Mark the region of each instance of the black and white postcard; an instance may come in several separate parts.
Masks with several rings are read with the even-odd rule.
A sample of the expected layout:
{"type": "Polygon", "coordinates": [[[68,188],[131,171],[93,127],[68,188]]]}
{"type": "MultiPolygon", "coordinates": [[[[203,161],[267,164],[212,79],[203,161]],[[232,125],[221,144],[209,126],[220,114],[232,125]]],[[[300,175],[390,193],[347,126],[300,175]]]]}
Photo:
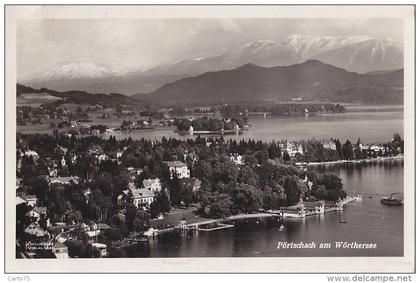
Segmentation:
{"type": "Polygon", "coordinates": [[[414,62],[414,5],[341,6],[260,6],[256,5],[216,6],[117,6],[10,6],[6,9],[6,90],[6,174],[5,201],[6,271],[13,272],[280,272],[412,272],[414,268],[415,195],[414,62]]]}

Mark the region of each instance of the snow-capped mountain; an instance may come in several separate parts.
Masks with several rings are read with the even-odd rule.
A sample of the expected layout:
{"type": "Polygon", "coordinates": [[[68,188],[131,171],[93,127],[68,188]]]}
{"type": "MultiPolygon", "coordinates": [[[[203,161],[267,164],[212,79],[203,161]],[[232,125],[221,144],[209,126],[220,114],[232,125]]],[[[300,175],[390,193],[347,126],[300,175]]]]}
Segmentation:
{"type": "Polygon", "coordinates": [[[91,79],[112,76],[116,73],[104,67],[96,65],[95,63],[89,62],[74,62],[72,63],[68,63],[63,65],[59,65],[55,67],[51,70],[47,72],[42,76],[42,80],[56,80],[67,79],[71,80],[80,79],[91,79]]]}
{"type": "Polygon", "coordinates": [[[266,67],[281,66],[299,63],[312,59],[317,59],[329,64],[344,68],[349,71],[360,72],[360,73],[385,69],[395,69],[402,68],[403,64],[402,44],[388,39],[381,40],[375,39],[365,36],[314,36],[292,35],[280,42],[265,40],[245,44],[218,56],[196,59],[180,61],[172,64],[161,66],[147,70],[146,73],[153,74],[198,74],[210,71],[233,69],[244,64],[251,63],[266,67]]]}
{"type": "Polygon", "coordinates": [[[287,47],[292,49],[299,57],[303,59],[312,57],[318,54],[323,52],[337,49],[357,43],[372,39],[366,36],[342,36],[338,37],[328,36],[304,36],[295,34],[290,36],[283,42],[287,47]]]}
{"type": "Polygon", "coordinates": [[[291,35],[281,41],[261,40],[245,44],[229,50],[222,54],[209,57],[193,58],[159,66],[143,71],[135,71],[129,72],[118,66],[108,68],[89,62],[76,62],[57,66],[36,80],[20,82],[35,88],[46,87],[60,91],[79,90],[108,93],[115,92],[127,94],[146,93],[151,92],[168,83],[184,78],[199,75],[211,71],[231,70],[250,63],[263,67],[285,66],[302,63],[312,59],[341,68],[351,72],[364,73],[382,70],[393,70],[403,68],[403,45],[390,39],[377,39],[364,36],[315,36],[291,35]]]}
{"type": "Polygon", "coordinates": [[[141,92],[150,92],[169,82],[175,81],[186,76],[184,75],[146,75],[141,71],[128,72],[124,67],[116,66],[108,68],[89,62],[76,62],[56,66],[49,71],[38,77],[31,80],[24,80],[18,82],[36,89],[47,88],[62,92],[75,90],[86,91],[92,93],[112,93],[135,94],[141,92]]]}
{"type": "Polygon", "coordinates": [[[370,39],[369,40],[363,41],[348,46],[317,54],[314,58],[326,63],[344,68],[348,70],[363,73],[381,70],[386,70],[399,69],[403,68],[403,49],[402,45],[394,41],[387,39],[380,40],[370,39]]]}

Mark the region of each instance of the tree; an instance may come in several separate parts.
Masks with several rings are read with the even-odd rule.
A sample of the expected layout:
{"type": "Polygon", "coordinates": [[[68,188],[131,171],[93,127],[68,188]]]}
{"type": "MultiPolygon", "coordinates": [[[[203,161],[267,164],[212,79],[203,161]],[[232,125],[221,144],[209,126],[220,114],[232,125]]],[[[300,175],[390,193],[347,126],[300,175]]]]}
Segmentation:
{"type": "Polygon", "coordinates": [[[325,186],[327,190],[335,190],[339,191],[343,189],[343,184],[340,177],[337,176],[333,174],[328,173],[328,174],[322,174],[318,180],[319,183],[324,185],[325,186]]]}
{"type": "Polygon", "coordinates": [[[104,195],[100,190],[96,189],[94,189],[91,193],[91,195],[90,200],[88,205],[90,206],[95,213],[95,218],[101,221],[102,220],[107,218],[108,217],[108,213],[112,207],[112,203],[110,197],[104,195]]]}
{"type": "Polygon", "coordinates": [[[45,197],[47,193],[49,190],[49,186],[48,182],[46,178],[42,176],[38,176],[40,177],[36,177],[30,185],[31,185],[31,190],[30,188],[31,193],[35,194],[36,196],[42,200],[45,200],[45,197]]]}
{"type": "Polygon", "coordinates": [[[267,162],[267,161],[269,157],[268,151],[265,149],[261,150],[256,152],[255,156],[257,159],[259,164],[263,164],[263,163],[267,162]]]}
{"type": "Polygon", "coordinates": [[[128,176],[127,172],[121,172],[121,173],[113,179],[116,181],[114,181],[116,188],[117,193],[110,194],[113,196],[120,194],[120,193],[128,188],[128,186],[130,179],[129,174],[128,176]]]}
{"type": "Polygon", "coordinates": [[[214,182],[216,183],[220,181],[226,184],[227,184],[231,182],[237,182],[237,180],[239,173],[238,168],[235,163],[229,160],[225,160],[220,163],[217,164],[220,165],[213,169],[214,175],[213,173],[214,182]]]}
{"type": "Polygon", "coordinates": [[[319,191],[321,192],[316,192],[316,196],[319,198],[324,199],[336,201],[336,200],[341,199],[346,197],[346,193],[343,188],[343,184],[341,178],[333,174],[323,174],[318,178],[317,183],[320,187],[320,188],[325,187],[325,190],[329,193],[327,193],[323,190],[319,191]]]}
{"type": "Polygon", "coordinates": [[[344,159],[349,160],[354,159],[354,156],[353,147],[350,141],[348,139],[345,144],[344,144],[342,148],[343,152],[343,155],[344,159]]]}
{"type": "Polygon", "coordinates": [[[129,229],[129,230],[133,230],[133,224],[137,214],[137,207],[130,203],[125,208],[125,221],[129,229]]]}
{"type": "Polygon", "coordinates": [[[114,184],[113,179],[111,174],[107,172],[102,172],[94,181],[92,185],[92,188],[99,190],[103,195],[108,196],[114,196],[114,191],[115,193],[117,192],[115,188],[114,189],[114,184]]]}
{"type": "Polygon", "coordinates": [[[290,162],[290,157],[287,151],[284,151],[283,154],[283,161],[286,163],[290,162]]]}
{"type": "Polygon", "coordinates": [[[193,198],[193,194],[192,190],[188,186],[184,186],[181,191],[181,200],[186,207],[190,207],[189,206],[192,202],[193,198]]]}
{"type": "Polygon", "coordinates": [[[89,258],[99,258],[101,256],[101,252],[95,247],[90,243],[89,243],[85,246],[84,251],[84,256],[82,257],[89,258]]]}
{"type": "Polygon", "coordinates": [[[285,185],[284,185],[286,196],[287,194],[287,206],[294,205],[299,202],[301,194],[301,193],[298,186],[297,179],[296,177],[287,177],[285,180],[285,185]]]}
{"type": "Polygon", "coordinates": [[[259,210],[262,206],[262,197],[259,191],[253,186],[246,184],[237,184],[233,189],[231,195],[233,203],[234,209],[239,212],[251,213],[259,210]]]}
{"type": "Polygon", "coordinates": [[[150,216],[147,212],[141,209],[138,209],[134,220],[133,223],[132,229],[133,231],[142,233],[145,232],[148,228],[150,224],[149,225],[150,216]]]}
{"type": "Polygon", "coordinates": [[[83,241],[75,240],[69,240],[65,242],[68,248],[69,256],[73,258],[79,258],[84,257],[85,247],[82,242],[83,241]]]}
{"type": "Polygon", "coordinates": [[[173,174],[173,177],[171,181],[170,179],[170,187],[169,185],[170,193],[170,200],[172,205],[180,205],[180,204],[182,200],[182,188],[181,183],[179,179],[176,174],[173,174]]]}
{"type": "Polygon", "coordinates": [[[168,197],[164,190],[162,189],[155,198],[153,202],[150,204],[150,208],[151,218],[155,218],[161,214],[170,212],[170,202],[168,197]]]}
{"type": "Polygon", "coordinates": [[[199,199],[200,205],[200,209],[199,211],[203,216],[213,218],[220,218],[225,217],[231,215],[231,208],[233,204],[231,198],[228,194],[215,192],[215,193],[210,192],[204,189],[200,194],[199,199]]]}
{"type": "Polygon", "coordinates": [[[393,154],[396,155],[399,153],[404,153],[404,141],[398,133],[395,133],[393,136],[393,138],[391,144],[391,149],[393,154]]]}
{"type": "Polygon", "coordinates": [[[239,172],[238,182],[248,184],[253,186],[256,187],[258,186],[258,176],[253,169],[249,166],[245,166],[241,168],[239,172]]]}
{"type": "Polygon", "coordinates": [[[263,208],[267,210],[272,209],[279,209],[279,207],[287,205],[285,201],[287,197],[284,192],[284,188],[279,185],[277,185],[274,189],[268,185],[264,187],[263,196],[263,208]]]}
{"type": "Polygon", "coordinates": [[[334,140],[336,146],[336,150],[340,159],[344,159],[343,148],[341,143],[339,139],[335,139],[337,140],[334,140]]]}
{"type": "Polygon", "coordinates": [[[25,215],[33,208],[24,203],[20,203],[22,204],[16,205],[16,238],[18,239],[22,238],[24,234],[24,230],[28,224],[29,225],[31,221],[28,216],[25,215]]]}
{"type": "Polygon", "coordinates": [[[274,142],[271,142],[268,148],[268,152],[270,160],[271,159],[280,158],[281,156],[281,151],[277,144],[273,141],[274,142]]]}
{"type": "Polygon", "coordinates": [[[317,199],[324,200],[328,198],[328,191],[325,187],[324,185],[318,185],[316,189],[313,194],[317,199]]]}
{"type": "Polygon", "coordinates": [[[360,147],[360,137],[357,142],[356,147],[354,151],[355,159],[359,160],[362,159],[363,159],[363,154],[360,147]]]}
{"type": "Polygon", "coordinates": [[[108,248],[108,256],[111,258],[126,258],[127,256],[127,255],[124,249],[115,247],[113,247],[112,246],[108,248]]]}
{"type": "Polygon", "coordinates": [[[245,164],[250,166],[254,166],[254,165],[258,164],[258,160],[255,156],[254,154],[245,154],[243,159],[245,164]]]}
{"type": "Polygon", "coordinates": [[[223,128],[224,124],[220,119],[210,119],[209,122],[209,130],[212,131],[219,131],[223,128]]]}
{"type": "Polygon", "coordinates": [[[181,131],[188,131],[191,125],[191,121],[187,119],[183,119],[181,120],[177,120],[175,121],[175,125],[176,125],[178,130],[181,131]]]}
{"type": "Polygon", "coordinates": [[[63,221],[65,214],[66,211],[69,206],[69,203],[65,196],[65,195],[58,191],[53,191],[48,193],[47,198],[48,199],[44,202],[47,204],[47,209],[52,219],[53,220],[58,221],[56,220],[63,221]]]}
{"type": "Polygon", "coordinates": [[[71,224],[74,223],[80,223],[83,219],[82,213],[78,210],[74,210],[69,213],[68,212],[67,219],[67,223],[71,224]]]}
{"type": "Polygon", "coordinates": [[[195,176],[200,179],[206,178],[207,179],[211,178],[210,177],[213,173],[213,169],[210,163],[206,160],[200,160],[193,165],[193,169],[194,175],[195,176]]]}

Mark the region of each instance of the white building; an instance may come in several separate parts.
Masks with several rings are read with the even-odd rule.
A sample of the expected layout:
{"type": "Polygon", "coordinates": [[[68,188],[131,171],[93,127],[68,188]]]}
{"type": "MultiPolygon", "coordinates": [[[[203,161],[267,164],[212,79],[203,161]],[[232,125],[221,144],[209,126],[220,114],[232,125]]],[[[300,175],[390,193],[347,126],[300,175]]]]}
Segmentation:
{"type": "Polygon", "coordinates": [[[282,145],[283,149],[285,146],[285,149],[290,157],[295,157],[297,153],[304,155],[303,154],[303,148],[301,144],[293,143],[287,141],[285,145],[286,146],[282,145]]]}
{"type": "Polygon", "coordinates": [[[180,161],[167,161],[163,162],[169,167],[169,170],[171,174],[171,179],[173,175],[176,174],[177,177],[181,179],[184,178],[190,178],[190,171],[187,166],[187,165],[180,161]]]}
{"type": "Polygon", "coordinates": [[[35,218],[37,222],[41,217],[42,215],[46,216],[47,214],[47,208],[45,207],[40,207],[35,206],[33,209],[28,212],[27,212],[26,216],[30,217],[31,218],[35,218]]]}
{"type": "Polygon", "coordinates": [[[107,160],[108,160],[109,157],[105,154],[102,154],[97,157],[99,158],[97,158],[99,163],[101,163],[107,160]]]}
{"type": "Polygon", "coordinates": [[[34,195],[22,195],[21,198],[25,201],[28,206],[30,206],[35,207],[37,203],[37,197],[34,195]]]}
{"type": "Polygon", "coordinates": [[[236,154],[230,156],[230,160],[234,162],[237,165],[244,165],[245,163],[244,164],[244,159],[242,155],[236,154]]]}
{"type": "Polygon", "coordinates": [[[92,246],[96,248],[100,251],[102,257],[107,255],[107,245],[102,243],[93,243],[92,246]]]}
{"type": "Polygon", "coordinates": [[[380,145],[372,145],[371,147],[370,145],[370,150],[377,152],[381,151],[383,152],[385,151],[385,147],[380,145]]]}
{"type": "Polygon", "coordinates": [[[41,228],[38,224],[34,223],[31,223],[25,228],[24,232],[31,235],[38,237],[42,237],[50,235],[48,233],[48,232],[41,228]]]}
{"type": "Polygon", "coordinates": [[[325,149],[336,150],[336,145],[334,141],[324,141],[323,144],[323,148],[325,149]]]}
{"type": "Polygon", "coordinates": [[[365,145],[361,143],[359,143],[359,147],[362,151],[364,150],[368,151],[366,150],[369,150],[369,145],[365,145]]]}
{"type": "Polygon", "coordinates": [[[26,200],[25,200],[21,197],[20,196],[16,196],[16,205],[18,205],[23,204],[21,203],[27,204],[26,200]]]}
{"type": "Polygon", "coordinates": [[[49,178],[49,181],[50,185],[70,185],[71,183],[78,184],[79,182],[79,177],[77,176],[68,176],[64,177],[58,176],[60,177],[55,177],[49,178]]]}
{"type": "Polygon", "coordinates": [[[30,150],[28,150],[23,154],[28,157],[32,157],[35,160],[37,160],[39,157],[38,153],[36,151],[30,150]]]}
{"type": "Polygon", "coordinates": [[[142,205],[146,205],[148,206],[153,202],[154,198],[154,194],[148,189],[143,189],[145,188],[141,189],[132,189],[131,191],[133,202],[133,203],[136,207],[140,207],[142,205]]]}
{"type": "Polygon", "coordinates": [[[148,179],[143,180],[143,186],[145,189],[149,189],[153,194],[155,194],[159,193],[162,189],[162,184],[159,178],[151,179],[150,178],[148,179]]]}
{"type": "Polygon", "coordinates": [[[137,208],[141,206],[148,206],[153,202],[155,195],[150,189],[140,188],[142,189],[136,188],[133,186],[134,184],[130,185],[129,183],[129,189],[122,192],[124,193],[120,195],[116,198],[119,204],[126,202],[129,197],[131,197],[132,201],[132,202],[137,208]]]}

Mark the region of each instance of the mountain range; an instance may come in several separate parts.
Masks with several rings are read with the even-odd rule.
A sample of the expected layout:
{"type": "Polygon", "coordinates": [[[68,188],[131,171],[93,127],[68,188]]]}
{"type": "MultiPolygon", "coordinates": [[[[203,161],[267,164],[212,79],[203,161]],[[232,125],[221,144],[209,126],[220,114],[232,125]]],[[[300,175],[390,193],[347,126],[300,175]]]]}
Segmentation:
{"type": "Polygon", "coordinates": [[[121,104],[134,105],[144,105],[144,101],[140,99],[135,99],[134,97],[126,96],[122,94],[114,93],[109,94],[97,93],[91,93],[84,91],[66,91],[62,92],[46,88],[37,89],[21,84],[17,84],[16,89],[16,95],[19,100],[25,94],[38,94],[38,102],[44,102],[48,103],[52,102],[51,99],[44,99],[44,97],[52,96],[63,99],[67,103],[84,104],[97,105],[101,105],[107,107],[113,106],[114,107],[121,104]]]}
{"type": "Polygon", "coordinates": [[[360,74],[314,60],[310,60],[303,63],[278,67],[263,67],[252,64],[247,64],[232,70],[209,72],[194,77],[186,78],[165,85],[151,93],[137,95],[132,97],[169,104],[183,103],[187,104],[196,103],[223,103],[237,101],[262,101],[266,100],[281,101],[290,101],[297,100],[308,101],[353,102],[383,104],[401,104],[403,100],[403,70],[386,71],[360,74]]]}
{"type": "Polygon", "coordinates": [[[308,60],[315,59],[351,72],[364,73],[376,71],[400,69],[403,67],[403,53],[401,44],[389,39],[376,39],[365,36],[313,36],[291,35],[281,42],[265,40],[245,44],[219,55],[202,58],[196,58],[183,60],[173,63],[159,66],[146,70],[127,72],[117,67],[109,69],[90,62],[75,62],[57,66],[36,79],[22,82],[26,85],[36,88],[48,88],[60,91],[79,90],[97,93],[111,93],[115,92],[129,94],[152,92],[164,85],[185,78],[211,72],[234,69],[249,63],[264,67],[284,66],[302,63],[308,60]]]}
{"type": "Polygon", "coordinates": [[[311,59],[316,59],[321,61],[353,72],[364,73],[379,70],[399,69],[403,67],[402,45],[394,41],[387,39],[378,40],[365,36],[344,36],[340,37],[324,36],[313,36],[291,35],[281,42],[267,40],[263,40],[243,45],[218,56],[209,57],[186,60],[146,70],[146,74],[199,74],[210,71],[227,70],[236,68],[245,64],[250,63],[265,67],[282,66],[295,64],[304,62],[311,59]]]}

